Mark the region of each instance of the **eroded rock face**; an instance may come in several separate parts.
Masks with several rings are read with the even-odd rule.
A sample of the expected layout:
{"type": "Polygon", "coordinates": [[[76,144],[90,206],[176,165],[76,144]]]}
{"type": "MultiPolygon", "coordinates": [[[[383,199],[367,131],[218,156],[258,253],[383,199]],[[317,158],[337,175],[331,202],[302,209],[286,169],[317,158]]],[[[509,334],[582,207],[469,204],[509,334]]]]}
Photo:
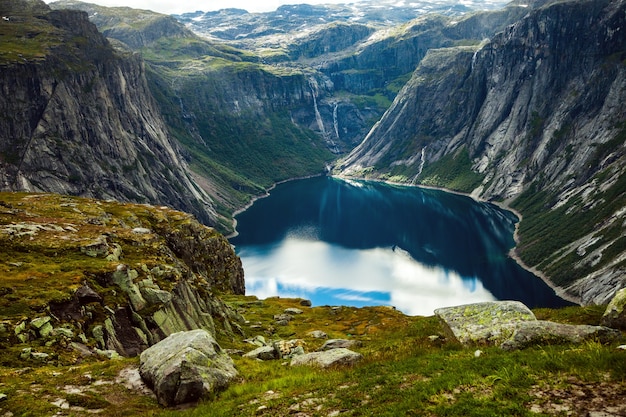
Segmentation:
{"type": "Polygon", "coordinates": [[[225,389],[231,381],[235,379],[238,374],[229,356],[223,352],[215,340],[207,331],[200,330],[175,333],[143,352],[140,357],[140,366],[139,371],[143,380],[151,387],[162,405],[170,406],[197,401],[215,392],[225,389]]]}

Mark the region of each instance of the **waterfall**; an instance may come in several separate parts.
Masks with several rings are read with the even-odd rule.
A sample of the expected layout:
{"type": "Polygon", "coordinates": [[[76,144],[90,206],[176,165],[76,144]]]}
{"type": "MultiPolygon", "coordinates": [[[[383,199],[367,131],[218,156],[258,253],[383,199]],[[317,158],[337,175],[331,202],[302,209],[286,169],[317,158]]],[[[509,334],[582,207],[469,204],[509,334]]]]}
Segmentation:
{"type": "MultiPolygon", "coordinates": [[[[317,83],[315,79],[310,79],[309,83],[311,90],[313,99],[314,109],[315,116],[318,127],[321,132],[323,138],[326,142],[331,152],[336,153],[340,152],[339,148],[325,129],[324,122],[318,107],[317,98],[318,87],[317,83]]],[[[334,119],[335,128],[338,133],[338,123],[334,119]]],[[[335,103],[335,109],[333,115],[335,118],[336,107],[337,105],[335,103]]]]}
{"type": "Polygon", "coordinates": [[[333,116],[333,123],[336,137],[339,139],[339,132],[338,113],[338,103],[336,102],[334,103],[333,116]]]}
{"type": "Polygon", "coordinates": [[[324,139],[328,141],[329,139],[326,131],[324,125],[322,117],[318,107],[317,100],[317,83],[314,79],[310,79],[309,83],[312,93],[314,108],[315,117],[317,122],[318,127],[322,134],[324,139]]]}
{"type": "Polygon", "coordinates": [[[415,185],[417,179],[421,174],[423,170],[425,163],[425,155],[426,147],[423,147],[421,150],[420,164],[419,167],[417,174],[414,176],[412,182],[411,180],[411,185],[415,185]]]}

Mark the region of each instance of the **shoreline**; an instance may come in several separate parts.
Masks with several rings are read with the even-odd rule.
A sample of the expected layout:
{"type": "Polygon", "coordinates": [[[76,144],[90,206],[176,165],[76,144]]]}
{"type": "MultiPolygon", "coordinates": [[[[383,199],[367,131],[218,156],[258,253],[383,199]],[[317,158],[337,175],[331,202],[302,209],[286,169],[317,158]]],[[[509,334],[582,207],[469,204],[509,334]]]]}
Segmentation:
{"type": "Polygon", "coordinates": [[[270,196],[270,192],[279,185],[289,182],[299,180],[318,177],[327,175],[323,173],[318,173],[320,174],[315,174],[306,176],[290,178],[273,183],[270,187],[265,190],[264,194],[257,195],[252,197],[250,201],[244,206],[236,210],[231,214],[232,218],[232,222],[233,232],[224,237],[227,239],[238,236],[237,227],[237,223],[236,216],[242,213],[250,208],[255,202],[259,200],[270,196]]]}

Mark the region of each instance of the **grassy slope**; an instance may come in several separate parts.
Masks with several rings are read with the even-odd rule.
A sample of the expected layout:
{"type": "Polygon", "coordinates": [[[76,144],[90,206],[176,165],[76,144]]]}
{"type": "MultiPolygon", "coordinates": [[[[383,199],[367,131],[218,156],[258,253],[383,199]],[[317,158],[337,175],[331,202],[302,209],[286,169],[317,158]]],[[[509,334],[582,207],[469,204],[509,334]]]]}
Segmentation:
{"type": "MultiPolygon", "coordinates": [[[[388,308],[342,308],[339,312],[327,307],[307,308],[286,327],[274,327],[272,317],[287,307],[299,307],[299,300],[271,299],[261,302],[250,297],[233,297],[228,300],[241,311],[251,324],[261,324],[262,329],[248,330],[250,335],[261,334],[268,338],[305,339],[307,350],[315,350],[323,341],[306,336],[310,330],[323,330],[332,338],[347,338],[363,341],[363,346],[354,349],[364,355],[363,361],[353,368],[323,370],[285,366],[283,361],[259,361],[234,357],[240,380],[218,396],[189,409],[166,410],[157,405],[154,399],[110,382],[116,379],[122,370],[137,367],[137,359],[110,361],[87,360],[69,367],[38,364],[17,359],[17,352],[2,350],[3,363],[0,368],[1,390],[10,398],[0,404],[0,412],[12,411],[15,415],[47,415],[60,409],[50,403],[60,398],[84,409],[69,410],[66,415],[87,415],[88,410],[100,409],[107,416],[222,416],[245,415],[282,416],[292,415],[313,416],[341,415],[350,416],[434,416],[558,415],[556,409],[582,416],[588,411],[606,410],[609,406],[623,407],[622,399],[626,391],[626,352],[590,342],[581,346],[540,346],[517,352],[504,352],[497,348],[481,347],[482,355],[475,357],[475,349],[463,348],[453,341],[439,339],[431,342],[430,335],[444,335],[440,324],[435,317],[408,317],[388,308]],[[67,394],[71,389],[84,391],[79,394],[67,394]]],[[[573,323],[598,323],[603,309],[574,307],[561,310],[537,310],[538,318],[573,323]]],[[[220,340],[222,347],[249,351],[255,347],[240,340],[220,340]]]]}

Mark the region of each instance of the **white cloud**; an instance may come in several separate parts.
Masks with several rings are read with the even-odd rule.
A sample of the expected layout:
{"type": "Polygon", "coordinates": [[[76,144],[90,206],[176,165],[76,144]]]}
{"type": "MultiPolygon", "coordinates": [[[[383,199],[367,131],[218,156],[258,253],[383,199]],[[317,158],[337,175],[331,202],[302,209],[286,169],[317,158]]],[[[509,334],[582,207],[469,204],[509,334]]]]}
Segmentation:
{"type": "Polygon", "coordinates": [[[491,301],[495,298],[478,279],[465,277],[442,268],[422,265],[401,249],[381,248],[362,250],[347,249],[323,242],[302,240],[290,238],[279,245],[241,248],[240,254],[245,271],[247,292],[262,299],[273,296],[312,298],[324,298],[323,304],[340,304],[391,305],[410,315],[431,315],[436,308],[476,302],[491,301]]]}
{"type": "MultiPolygon", "coordinates": [[[[353,2],[350,0],[305,0],[299,1],[295,0],[208,0],[203,2],[178,0],[85,0],[83,1],[109,7],[118,7],[123,6],[140,9],[145,9],[167,14],[177,14],[199,10],[206,11],[212,11],[227,8],[235,8],[244,9],[250,12],[264,12],[276,10],[279,6],[287,4],[298,4],[302,3],[313,4],[346,3],[353,2]]],[[[44,0],[48,3],[55,0],[44,0]]]]}

